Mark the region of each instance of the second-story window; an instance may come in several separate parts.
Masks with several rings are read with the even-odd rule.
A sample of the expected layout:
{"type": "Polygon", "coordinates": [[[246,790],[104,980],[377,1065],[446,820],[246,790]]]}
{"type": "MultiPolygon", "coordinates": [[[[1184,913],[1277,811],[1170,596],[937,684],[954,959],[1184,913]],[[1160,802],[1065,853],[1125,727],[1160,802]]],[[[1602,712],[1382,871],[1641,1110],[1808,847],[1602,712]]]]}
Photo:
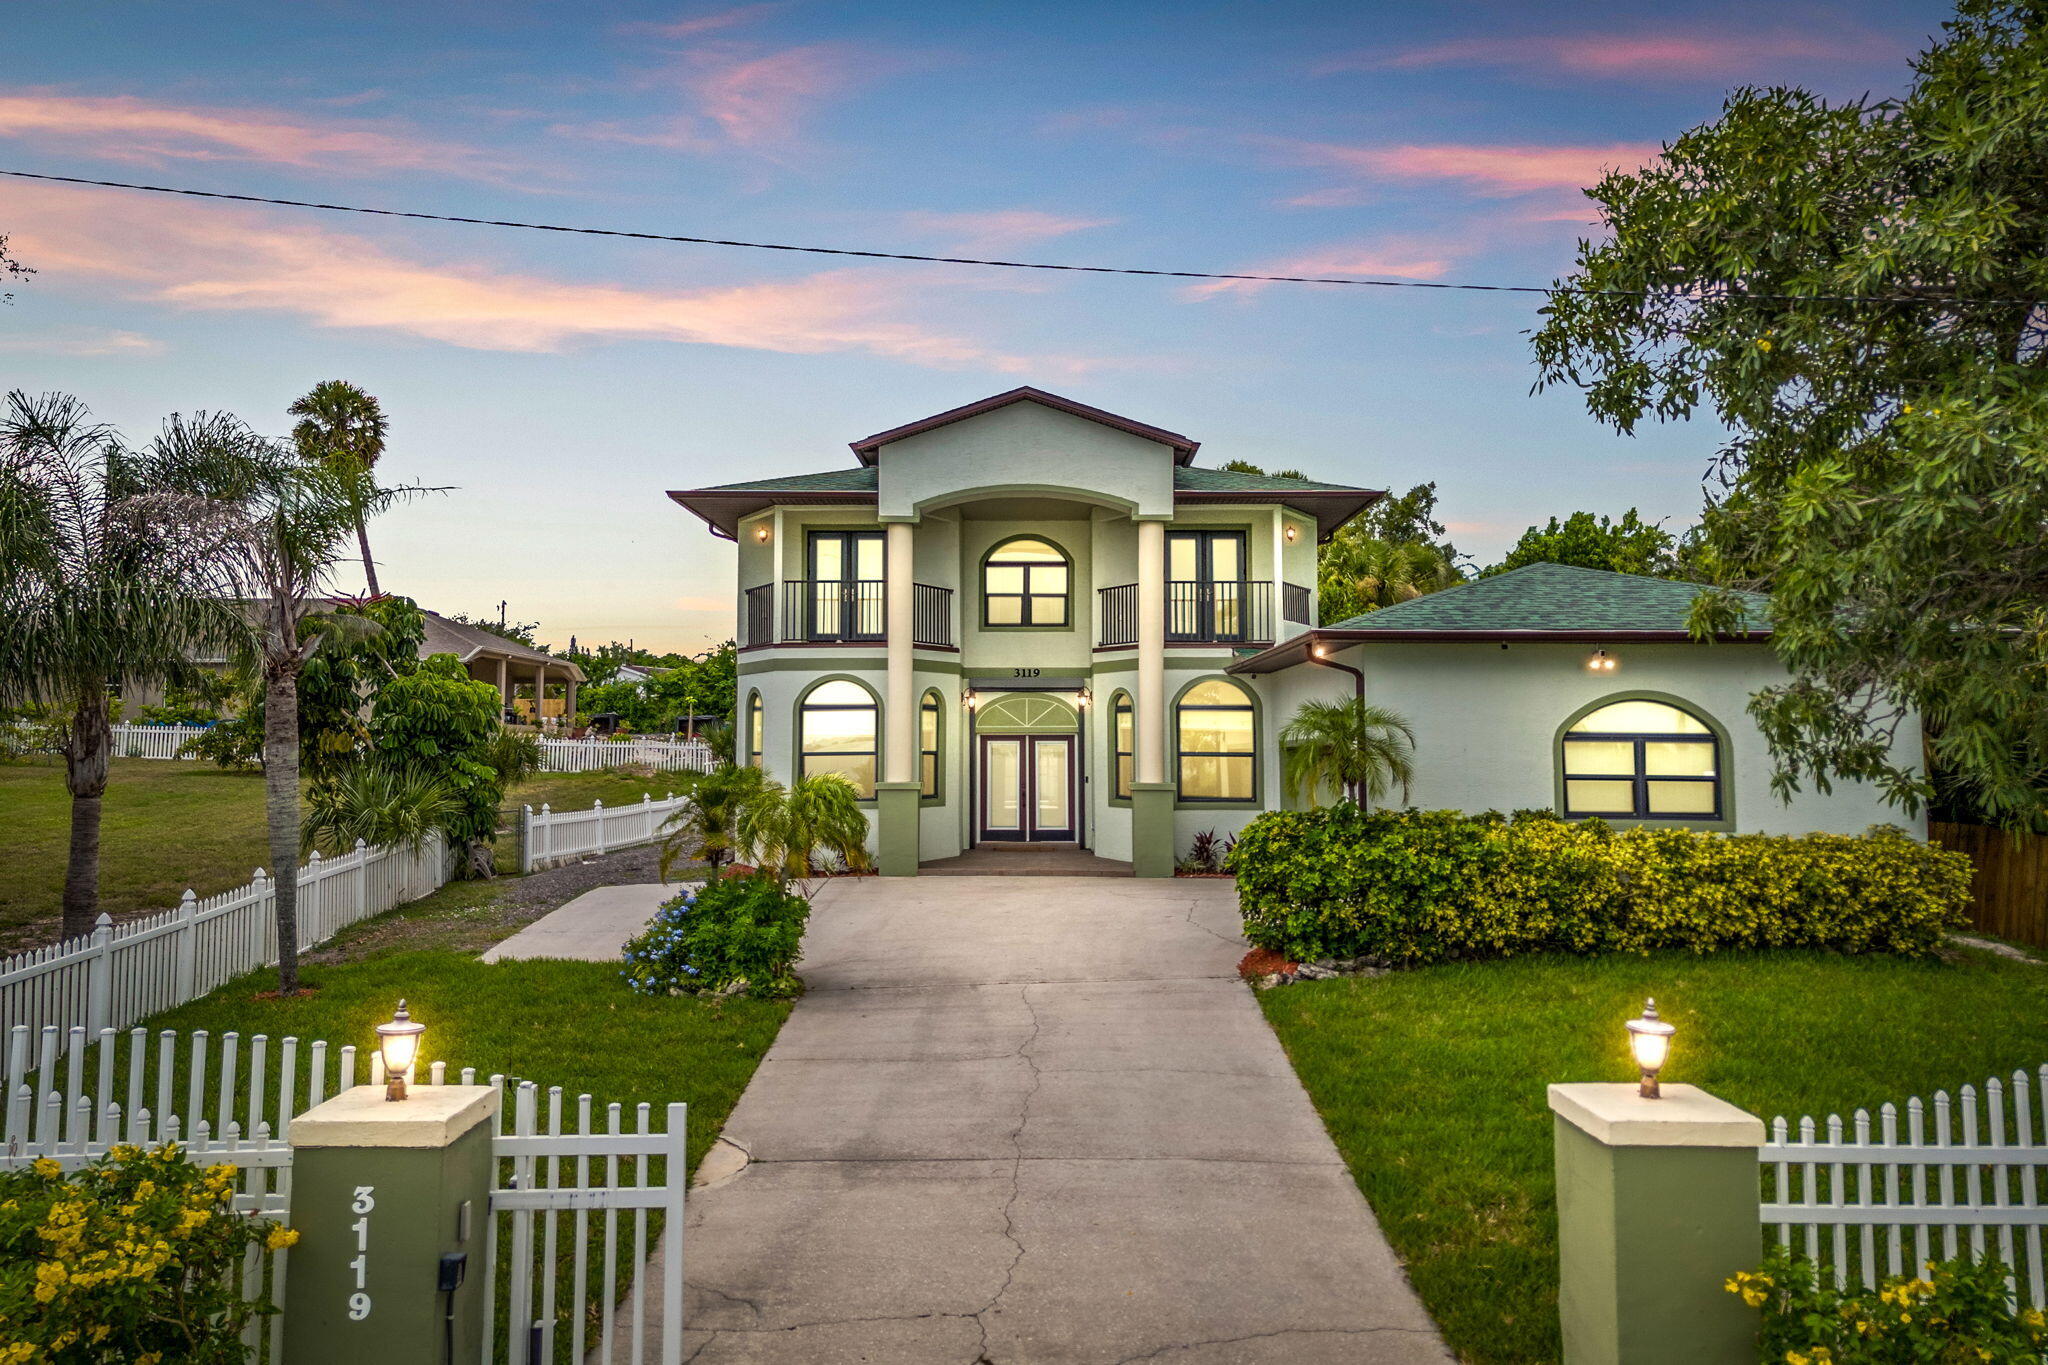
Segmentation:
{"type": "Polygon", "coordinates": [[[1071,569],[1066,554],[1048,542],[1034,538],[1017,538],[1002,543],[990,552],[983,565],[983,625],[989,627],[1063,627],[1069,624],[1071,569]]]}

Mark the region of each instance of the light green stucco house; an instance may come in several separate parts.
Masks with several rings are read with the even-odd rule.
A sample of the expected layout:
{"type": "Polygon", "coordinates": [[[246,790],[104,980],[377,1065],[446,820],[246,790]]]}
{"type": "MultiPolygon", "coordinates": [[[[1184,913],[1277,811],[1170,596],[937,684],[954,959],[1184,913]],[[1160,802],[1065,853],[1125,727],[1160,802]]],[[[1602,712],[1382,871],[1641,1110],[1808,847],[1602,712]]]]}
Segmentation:
{"type": "Polygon", "coordinates": [[[1316,546],[1381,494],[1373,489],[1199,468],[1192,439],[1042,391],[1023,387],[853,442],[854,468],[670,493],[739,549],[739,749],[780,779],[823,770],[847,775],[871,804],[874,848],[884,874],[903,875],[985,844],[1064,843],[1163,877],[1199,831],[1229,834],[1282,799],[1276,731],[1302,700],[1364,693],[1404,714],[1418,730],[1416,804],[1470,809],[1533,807],[1726,829],[1853,831],[1898,816],[1854,784],[1784,805],[1769,794],[1769,759],[1744,710],[1749,694],[1781,676],[1763,632],[1706,645],[1685,636],[1691,585],[1544,565],[1480,581],[1327,628],[1316,628],[1316,546]]]}

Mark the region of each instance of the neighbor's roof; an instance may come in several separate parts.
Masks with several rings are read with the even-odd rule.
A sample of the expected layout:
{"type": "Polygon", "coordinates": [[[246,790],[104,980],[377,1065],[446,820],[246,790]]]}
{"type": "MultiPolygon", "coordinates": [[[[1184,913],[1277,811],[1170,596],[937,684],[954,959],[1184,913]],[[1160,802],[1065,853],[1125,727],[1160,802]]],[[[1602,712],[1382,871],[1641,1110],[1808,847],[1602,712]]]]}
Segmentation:
{"type": "MultiPolygon", "coordinates": [[[[694,490],[670,491],[670,498],[700,516],[720,535],[733,538],[740,520],[777,505],[860,505],[873,503],[877,498],[878,470],[871,465],[848,469],[743,482],[694,490]]],[[[1172,470],[1175,502],[1270,503],[1285,504],[1316,518],[1319,540],[1326,540],[1338,527],[1383,495],[1382,491],[1281,476],[1247,474],[1234,471],[1177,466],[1172,470]]]]}
{"type": "Polygon", "coordinates": [[[874,465],[880,446],[1022,401],[1030,401],[1172,447],[1177,464],[1187,464],[1200,444],[1185,436],[1027,385],[893,428],[849,444],[863,464],[874,465]]]}
{"type": "Polygon", "coordinates": [[[425,637],[420,649],[421,658],[436,653],[450,653],[466,664],[479,658],[492,659],[502,657],[516,661],[546,665],[551,673],[559,671],[564,679],[586,680],[582,670],[570,661],[478,628],[460,623],[430,611],[425,611],[425,637]]]}
{"type": "MultiPolygon", "coordinates": [[[[1379,642],[1574,641],[1683,641],[1693,639],[1687,624],[1693,600],[1707,588],[1701,584],[1546,563],[1539,563],[1467,583],[1311,631],[1231,666],[1234,672],[1265,673],[1300,662],[1317,643],[1341,646],[1379,642]]],[[[1758,640],[1769,636],[1768,599],[1761,593],[1739,592],[1748,631],[1716,636],[1724,640],[1758,640]]]]}

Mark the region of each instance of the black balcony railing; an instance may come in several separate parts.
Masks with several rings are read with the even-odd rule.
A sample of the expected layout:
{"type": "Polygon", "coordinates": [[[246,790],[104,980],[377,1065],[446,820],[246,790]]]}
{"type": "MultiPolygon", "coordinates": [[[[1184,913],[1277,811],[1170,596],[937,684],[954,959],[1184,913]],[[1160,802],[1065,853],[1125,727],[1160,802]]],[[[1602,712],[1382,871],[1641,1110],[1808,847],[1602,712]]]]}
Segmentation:
{"type": "MultiPolygon", "coordinates": [[[[774,584],[766,584],[743,590],[744,644],[748,647],[779,643],[868,643],[886,640],[886,590],[883,580],[791,580],[783,581],[779,638],[775,618],[774,584]]],[[[954,648],[951,589],[924,584],[914,584],[912,639],[917,646],[954,648]]]]}
{"type": "MultiPolygon", "coordinates": [[[[1271,581],[1212,581],[1172,580],[1167,583],[1165,638],[1172,643],[1269,643],[1274,639],[1271,581]]],[[[1106,647],[1134,645],[1137,641],[1140,617],[1137,584],[1127,584],[1099,590],[1101,623],[1100,644],[1106,647]]]]}
{"type": "Polygon", "coordinates": [[[1313,617],[1313,597],[1310,589],[1293,583],[1282,583],[1282,607],[1283,619],[1288,622],[1311,626],[1315,624],[1313,617]]]}

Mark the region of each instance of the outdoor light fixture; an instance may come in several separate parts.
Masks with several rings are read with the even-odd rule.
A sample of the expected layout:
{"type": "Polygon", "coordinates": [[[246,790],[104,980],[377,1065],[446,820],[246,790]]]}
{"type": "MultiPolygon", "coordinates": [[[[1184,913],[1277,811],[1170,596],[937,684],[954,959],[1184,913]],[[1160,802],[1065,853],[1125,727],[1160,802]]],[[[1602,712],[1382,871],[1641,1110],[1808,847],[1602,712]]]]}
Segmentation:
{"type": "Polygon", "coordinates": [[[757,526],[755,534],[758,542],[764,543],[768,540],[770,533],[769,527],[765,524],[757,526]]]}
{"type": "Polygon", "coordinates": [[[386,1098],[392,1102],[406,1099],[407,1077],[416,1060],[420,1035],[424,1033],[425,1026],[412,1020],[407,1010],[405,1000],[401,999],[392,1020],[375,1027],[387,1080],[386,1098]]]}
{"type": "Polygon", "coordinates": [[[1287,524],[1284,528],[1284,536],[1287,542],[1292,543],[1297,538],[1297,528],[1292,524],[1287,524]]]}
{"type": "Polygon", "coordinates": [[[1599,649],[1587,662],[1587,667],[1590,671],[1599,672],[1611,672],[1617,667],[1618,661],[1603,649],[1599,649]]]}
{"type": "Polygon", "coordinates": [[[1315,657],[1320,658],[1325,657],[1327,652],[1325,647],[1319,643],[1312,647],[1315,657]]]}
{"type": "Polygon", "coordinates": [[[1077,703],[1079,707],[1085,709],[1092,703],[1092,693],[1085,687],[1078,692],[1077,703]]]}
{"type": "Polygon", "coordinates": [[[1670,1040],[1675,1031],[1674,1026],[1659,1017],[1653,999],[1648,999],[1642,1017],[1627,1021],[1631,1049],[1640,1071],[1639,1096],[1651,1099],[1661,1098],[1657,1074],[1668,1057],[1670,1040]]]}

